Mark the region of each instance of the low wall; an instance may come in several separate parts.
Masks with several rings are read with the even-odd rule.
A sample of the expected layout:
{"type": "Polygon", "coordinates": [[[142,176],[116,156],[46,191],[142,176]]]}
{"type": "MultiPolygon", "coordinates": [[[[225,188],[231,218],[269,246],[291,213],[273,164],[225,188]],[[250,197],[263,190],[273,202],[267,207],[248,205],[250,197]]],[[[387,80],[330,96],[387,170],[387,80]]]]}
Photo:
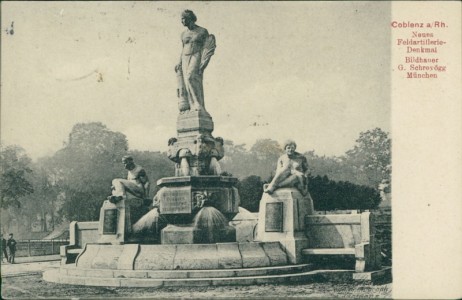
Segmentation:
{"type": "MultiPolygon", "coordinates": [[[[391,208],[387,207],[382,208],[378,208],[370,211],[374,215],[375,238],[376,242],[381,245],[382,257],[382,262],[384,266],[391,266],[392,264],[392,212],[391,208]]],[[[315,214],[318,215],[351,214],[360,213],[360,210],[338,210],[336,211],[316,211],[315,214]]]]}
{"type": "MultiPolygon", "coordinates": [[[[372,210],[375,220],[375,239],[377,243],[381,245],[382,252],[386,256],[382,256],[384,265],[390,266],[392,258],[392,240],[391,209],[372,210]]],[[[79,248],[83,248],[86,243],[95,243],[98,239],[98,222],[73,222],[71,225],[71,237],[69,243],[71,245],[75,245],[79,248]],[[72,229],[74,225],[74,231],[72,229]]],[[[255,227],[258,221],[258,215],[247,211],[244,209],[240,209],[240,213],[229,223],[236,228],[238,242],[252,241],[255,234],[255,227]]],[[[30,248],[30,255],[38,255],[59,254],[59,245],[68,245],[67,241],[55,242],[52,247],[51,241],[45,241],[49,243],[44,245],[32,242],[30,248]]],[[[29,256],[29,248],[26,241],[22,241],[27,244],[22,245],[18,245],[18,256],[29,256]]],[[[349,210],[351,211],[346,211],[328,212],[330,214],[340,213],[345,214],[354,214],[358,212],[349,210]]],[[[327,212],[315,212],[315,215],[325,215],[327,212]]]]}
{"type": "Polygon", "coordinates": [[[17,240],[17,246],[16,257],[39,256],[60,254],[60,246],[64,245],[68,245],[69,241],[67,240],[17,240]]]}
{"type": "Polygon", "coordinates": [[[96,243],[99,237],[98,230],[99,222],[77,222],[75,221],[70,223],[70,240],[69,245],[74,246],[78,248],[82,248],[88,243],[96,243]]]}

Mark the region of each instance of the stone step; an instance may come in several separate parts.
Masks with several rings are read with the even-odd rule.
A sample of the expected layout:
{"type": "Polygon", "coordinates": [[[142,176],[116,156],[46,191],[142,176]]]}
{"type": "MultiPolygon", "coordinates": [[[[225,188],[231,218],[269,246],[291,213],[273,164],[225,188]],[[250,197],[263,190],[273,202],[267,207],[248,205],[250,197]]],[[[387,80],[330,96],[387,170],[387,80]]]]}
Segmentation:
{"type": "Polygon", "coordinates": [[[158,245],[136,244],[115,245],[97,244],[87,244],[82,252],[75,261],[78,268],[90,268],[98,270],[125,270],[129,269],[140,270],[198,270],[250,268],[284,266],[288,264],[288,255],[279,242],[233,242],[231,243],[201,244],[164,244],[158,245]]]}
{"type": "Polygon", "coordinates": [[[302,255],[355,255],[355,248],[316,248],[312,249],[303,249],[302,251],[302,255]]]}
{"type": "Polygon", "coordinates": [[[59,269],[49,269],[44,272],[43,276],[44,280],[57,283],[66,284],[94,286],[129,287],[162,287],[185,286],[215,286],[238,285],[249,285],[275,283],[301,283],[325,281],[326,280],[333,282],[342,282],[351,281],[354,271],[350,270],[321,270],[303,271],[296,273],[269,275],[254,276],[232,277],[217,277],[195,278],[115,278],[89,277],[83,277],[60,274],[59,269]]]}
{"type": "Polygon", "coordinates": [[[64,276],[68,276],[86,278],[104,278],[113,279],[124,278],[131,279],[135,278],[140,279],[183,279],[206,278],[220,278],[243,277],[255,276],[276,275],[297,273],[309,271],[313,269],[312,264],[287,265],[283,266],[249,268],[229,269],[194,270],[117,270],[97,269],[76,267],[74,264],[70,264],[59,267],[59,273],[64,276]]]}
{"type": "Polygon", "coordinates": [[[76,248],[74,249],[69,249],[68,248],[67,253],[72,254],[80,255],[79,254],[84,250],[81,248],[76,248]]]}

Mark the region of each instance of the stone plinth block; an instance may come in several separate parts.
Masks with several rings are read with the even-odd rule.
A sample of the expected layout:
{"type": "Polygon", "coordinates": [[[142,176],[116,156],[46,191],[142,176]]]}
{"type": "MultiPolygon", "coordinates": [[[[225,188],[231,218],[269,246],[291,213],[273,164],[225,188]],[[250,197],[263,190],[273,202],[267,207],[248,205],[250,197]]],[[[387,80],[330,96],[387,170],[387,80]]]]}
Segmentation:
{"type": "Polygon", "coordinates": [[[238,268],[242,268],[242,260],[238,244],[236,243],[218,243],[217,246],[218,260],[219,268],[230,269],[238,268]]]}
{"type": "Polygon", "coordinates": [[[308,247],[308,240],[304,234],[305,226],[305,216],[313,213],[313,203],[309,194],[304,196],[295,188],[283,188],[276,190],[273,194],[264,193],[260,202],[259,215],[259,220],[257,228],[257,235],[256,240],[264,242],[276,241],[281,243],[288,256],[289,262],[297,264],[302,262],[302,256],[301,249],[308,247]]]}
{"type": "Polygon", "coordinates": [[[76,261],[76,265],[80,268],[90,268],[92,264],[93,259],[96,257],[102,245],[88,244],[86,244],[81,254],[77,257],[76,261]]]}
{"type": "Polygon", "coordinates": [[[134,262],[137,255],[138,254],[140,245],[138,244],[126,244],[128,245],[124,245],[122,253],[118,261],[117,269],[120,270],[133,270],[134,268],[134,262]]]}
{"type": "Polygon", "coordinates": [[[138,255],[135,260],[134,267],[135,270],[173,270],[173,264],[176,251],[176,245],[140,245],[140,250],[138,255]]]}
{"type": "Polygon", "coordinates": [[[99,269],[117,269],[118,265],[119,258],[120,258],[123,252],[124,246],[122,245],[100,245],[100,248],[97,254],[93,260],[90,268],[99,269]]]}
{"type": "Polygon", "coordinates": [[[285,252],[281,247],[280,243],[278,242],[268,242],[266,243],[262,243],[263,248],[268,257],[270,261],[271,266],[275,266],[286,265],[288,260],[287,258],[287,254],[285,252]]]}
{"type": "Polygon", "coordinates": [[[190,226],[183,226],[169,225],[161,231],[161,243],[165,245],[166,244],[193,244],[201,239],[201,234],[200,230],[195,229],[190,226]]]}
{"type": "Polygon", "coordinates": [[[218,267],[217,247],[216,244],[193,244],[191,245],[177,245],[177,249],[176,254],[174,260],[174,269],[217,269],[218,267]]]}
{"type": "Polygon", "coordinates": [[[236,239],[236,229],[230,226],[226,226],[225,228],[213,230],[211,233],[206,230],[197,229],[191,225],[192,226],[183,226],[169,225],[161,231],[161,244],[205,244],[223,242],[234,242],[236,239]]]}
{"type": "Polygon", "coordinates": [[[309,246],[309,241],[306,237],[303,232],[296,232],[293,237],[291,236],[286,238],[279,241],[286,252],[289,262],[295,264],[299,264],[303,262],[302,250],[309,246]]]}
{"type": "Polygon", "coordinates": [[[107,200],[104,201],[100,210],[100,214],[98,230],[99,236],[98,243],[107,244],[105,243],[118,244],[123,244],[129,240],[132,233],[132,224],[137,221],[144,214],[148,211],[144,203],[144,199],[136,197],[127,193],[122,200],[114,204],[107,200]]]}
{"type": "Polygon", "coordinates": [[[230,225],[236,228],[236,242],[248,242],[253,241],[256,234],[255,228],[258,223],[258,214],[252,213],[245,209],[239,206],[239,213],[234,217],[230,223],[230,225]]]}
{"type": "Polygon", "coordinates": [[[177,131],[179,137],[191,135],[195,135],[206,132],[211,133],[214,128],[214,124],[211,116],[204,110],[198,111],[190,111],[180,114],[177,119],[177,131]]]}
{"type": "Polygon", "coordinates": [[[100,210],[99,227],[98,231],[99,233],[99,238],[98,242],[100,243],[123,244],[125,240],[125,234],[131,230],[128,226],[129,221],[127,219],[128,215],[126,211],[125,199],[115,204],[107,200],[103,201],[103,205],[100,210]]]}
{"type": "Polygon", "coordinates": [[[122,268],[127,269],[132,269],[131,267],[127,267],[127,265],[132,265],[139,246],[137,244],[131,245],[113,245],[91,244],[86,244],[85,248],[76,260],[76,266],[80,268],[105,269],[117,269],[122,268]]]}
{"type": "Polygon", "coordinates": [[[249,242],[245,243],[239,243],[239,248],[242,258],[242,264],[244,268],[257,267],[266,266],[270,266],[270,261],[268,257],[262,247],[261,243],[255,242],[249,242]]]}

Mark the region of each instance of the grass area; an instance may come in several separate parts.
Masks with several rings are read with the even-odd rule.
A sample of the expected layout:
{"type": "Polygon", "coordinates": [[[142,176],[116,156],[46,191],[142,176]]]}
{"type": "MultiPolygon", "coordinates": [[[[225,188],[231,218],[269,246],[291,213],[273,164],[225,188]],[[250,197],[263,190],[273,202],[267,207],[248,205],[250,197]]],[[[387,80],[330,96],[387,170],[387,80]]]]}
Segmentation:
{"type": "Polygon", "coordinates": [[[327,298],[368,299],[377,298],[391,298],[392,283],[374,285],[355,283],[336,283],[324,282],[287,285],[267,285],[203,287],[133,288],[94,287],[56,284],[44,281],[41,275],[31,275],[19,277],[2,278],[1,289],[3,299],[37,299],[42,298],[49,299],[102,298],[100,299],[115,298],[196,298],[267,298],[327,298]]]}

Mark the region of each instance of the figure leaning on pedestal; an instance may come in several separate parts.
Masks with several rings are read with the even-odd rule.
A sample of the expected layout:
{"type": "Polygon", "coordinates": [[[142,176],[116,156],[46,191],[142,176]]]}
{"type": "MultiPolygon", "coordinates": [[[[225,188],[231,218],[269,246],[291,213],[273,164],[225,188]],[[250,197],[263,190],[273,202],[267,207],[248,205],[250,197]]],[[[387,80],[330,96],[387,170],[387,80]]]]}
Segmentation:
{"type": "Polygon", "coordinates": [[[276,173],[271,183],[264,186],[264,192],[271,194],[278,188],[291,187],[295,187],[304,195],[308,195],[308,180],[306,174],[308,167],[307,159],[301,154],[295,151],[297,146],[294,140],[289,140],[284,143],[285,154],[278,159],[276,173]]]}
{"type": "Polygon", "coordinates": [[[130,156],[125,156],[122,158],[122,162],[128,171],[127,179],[123,179],[119,178],[113,179],[112,184],[112,195],[107,198],[112,203],[116,203],[122,200],[127,192],[139,198],[145,199],[149,193],[149,188],[150,184],[145,170],[140,166],[135,164],[133,158],[130,156]]]}

